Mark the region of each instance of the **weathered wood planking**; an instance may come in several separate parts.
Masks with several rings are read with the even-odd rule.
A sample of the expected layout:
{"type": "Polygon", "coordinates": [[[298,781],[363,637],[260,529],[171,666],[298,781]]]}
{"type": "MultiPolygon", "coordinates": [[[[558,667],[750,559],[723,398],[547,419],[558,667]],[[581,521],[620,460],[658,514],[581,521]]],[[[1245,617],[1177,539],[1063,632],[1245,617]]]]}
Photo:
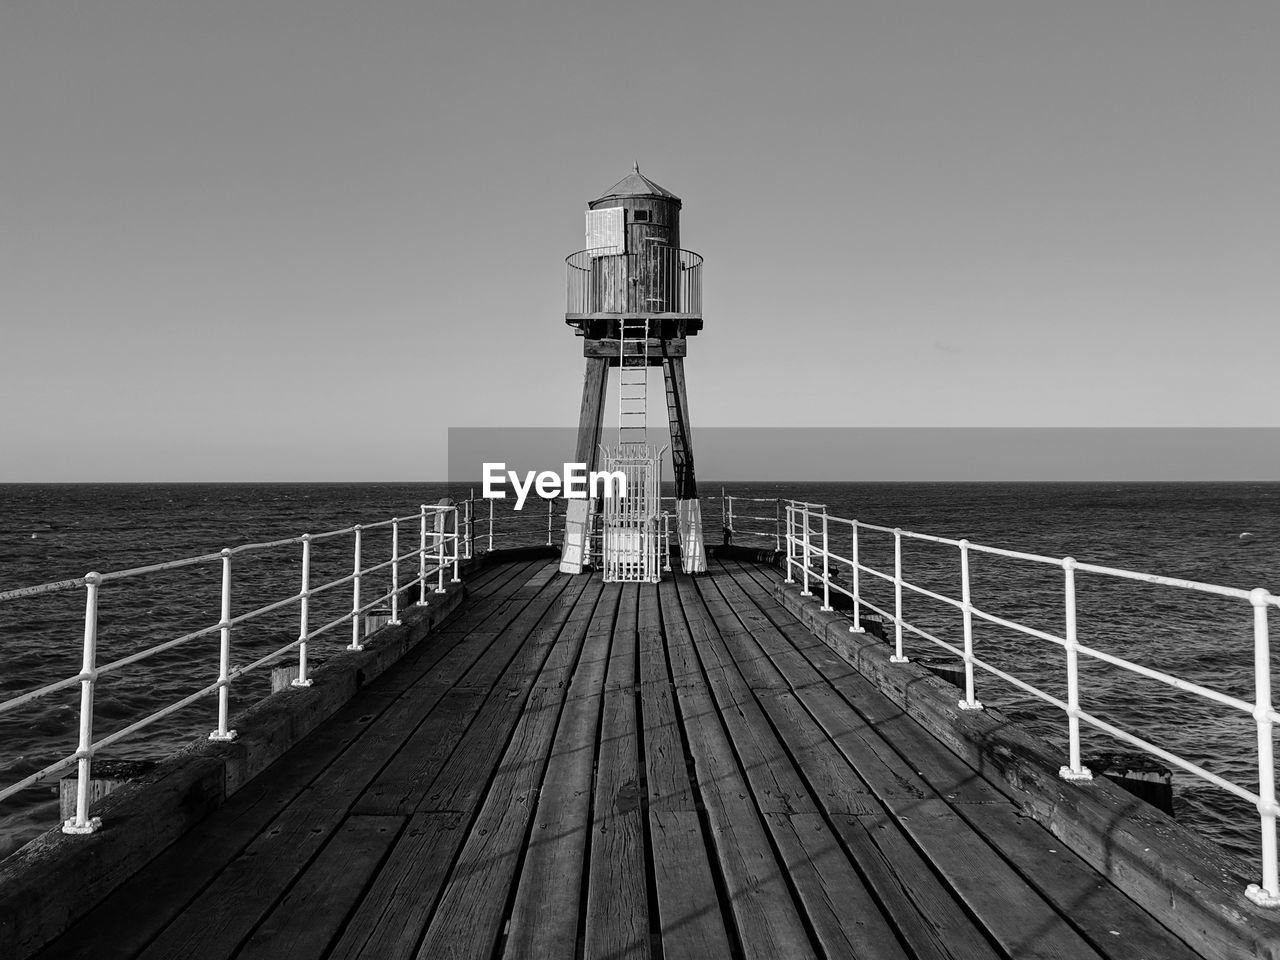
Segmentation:
{"type": "Polygon", "coordinates": [[[615,589],[602,596],[602,584],[594,592],[595,601],[587,611],[589,618],[582,652],[554,740],[517,890],[504,951],[504,957],[537,958],[574,955],[578,938],[580,905],[600,710],[609,650],[609,641],[621,592],[615,589]]]}
{"type": "MultiPolygon", "coordinates": [[[[938,880],[905,835],[895,825],[870,788],[865,784],[799,699],[800,693],[766,687],[760,701],[781,738],[791,749],[800,768],[853,860],[915,955],[922,958],[978,958],[998,955],[956,900],[951,890],[938,880]]],[[[761,648],[769,647],[772,657],[743,656],[744,672],[778,670],[777,661],[785,662],[792,678],[809,680],[801,685],[805,698],[835,697],[811,666],[787,644],[774,644],[765,639],[761,648]]],[[[739,603],[737,610],[746,611],[745,597],[734,589],[734,584],[717,577],[715,585],[739,603]]],[[[748,616],[754,638],[769,636],[757,618],[748,616]]]]}
{"type": "Polygon", "coordinates": [[[484,721],[501,726],[506,709],[497,705],[484,712],[485,705],[496,698],[504,701],[519,682],[519,677],[508,674],[523,649],[526,634],[549,611],[567,582],[567,577],[552,582],[554,565],[546,564],[510,598],[503,602],[495,616],[471,634],[468,644],[481,652],[455,670],[443,670],[419,687],[420,695],[432,705],[431,713],[381,771],[353,807],[354,812],[377,815],[408,814],[422,808],[430,787],[462,738],[470,733],[473,722],[483,711],[484,721]],[[550,585],[543,596],[530,591],[530,583],[537,583],[539,590],[550,585]],[[500,680],[508,683],[511,689],[495,692],[500,680]]]}
{"type": "Polygon", "coordinates": [[[803,627],[771,594],[774,571],[730,561],[711,564],[711,576],[652,585],[602,585],[597,578],[561,576],[545,561],[498,568],[468,585],[471,599],[426,650],[415,651],[112,898],[116,916],[91,915],[44,956],[250,958],[616,957],[917,957],[932,960],[1058,957],[1189,960],[1196,955],[1072,855],[803,627]]]}
{"type": "Polygon", "coordinates": [[[679,577],[671,584],[659,584],[665,630],[676,635],[668,645],[679,706],[695,765],[697,785],[705,807],[740,949],[747,958],[817,957],[792,897],[782,867],[771,849],[767,833],[735,760],[712,697],[703,682],[695,646],[707,640],[711,626],[694,605],[682,607],[679,593],[693,589],[686,580],[678,593],[679,577]]]}
{"type": "MultiPolygon", "coordinates": [[[[398,844],[344,931],[333,957],[405,958],[414,956],[433,916],[436,901],[448,892],[445,885],[455,859],[471,833],[476,805],[483,798],[523,710],[534,678],[525,674],[519,652],[507,661],[523,682],[491,691],[425,790],[409,832],[409,842],[398,844]],[[416,835],[413,826],[422,826],[416,835]]],[[[559,577],[552,581],[538,573],[545,596],[539,596],[511,621],[510,634],[526,641],[548,611],[554,611],[541,629],[559,631],[570,619],[576,605],[567,602],[553,609],[554,600],[566,586],[574,599],[588,586],[584,578],[559,577]]],[[[518,643],[521,653],[537,649],[537,645],[518,643]]]]}
{"type": "Polygon", "coordinates": [[[584,951],[586,960],[646,957],[650,955],[644,831],[635,689],[638,642],[638,584],[620,584],[621,597],[613,630],[603,697],[590,844],[584,951]]]}
{"type": "MultiPolygon", "coordinates": [[[[861,716],[833,697],[815,695],[811,673],[795,677],[799,696],[902,829],[997,943],[1011,955],[1021,957],[1094,957],[1098,955],[1080,935],[924,782],[915,763],[906,764],[861,716]],[[1017,904],[1016,913],[1008,907],[1017,904]]],[[[837,691],[848,678],[835,681],[837,691]]]]}
{"type": "MultiPolygon", "coordinates": [[[[241,940],[262,918],[274,898],[286,889],[306,864],[320,850],[370,783],[439,702],[439,696],[417,696],[429,687],[420,686],[407,691],[379,720],[376,735],[359,737],[343,755],[342,762],[329,765],[308,788],[217,876],[193,907],[177,918],[140,956],[155,960],[170,958],[228,958],[241,940]]],[[[472,654],[466,645],[458,646],[437,665],[437,672],[467,671],[472,654]]],[[[554,564],[543,564],[537,577],[554,564]]]]}
{"type": "MultiPolygon", "coordinates": [[[[760,651],[711,580],[724,575],[719,569],[712,576],[696,579],[697,593],[714,626],[698,653],[707,655],[704,666],[715,661],[723,668],[708,670],[708,680],[767,825],[823,950],[829,956],[853,955],[898,960],[907,957],[894,930],[844,852],[792,764],[785,745],[774,733],[737,665],[738,658],[762,667],[760,651]]],[[[772,690],[783,682],[772,670],[752,670],[762,690],[772,690]]],[[[696,601],[682,591],[687,605],[696,601]]]]}
{"type": "Polygon", "coordinates": [[[640,591],[638,619],[642,718],[650,852],[653,864],[660,936],[665,960],[699,960],[730,955],[731,948],[709,860],[697,799],[691,783],[668,666],[657,590],[647,589],[640,591]]]}
{"type": "MultiPolygon", "coordinates": [[[[161,853],[140,873],[41,953],[41,957],[92,960],[137,956],[199,893],[315,780],[393,707],[398,708],[397,695],[420,679],[455,648],[467,629],[485,621],[493,612],[493,607],[475,606],[465,608],[429,642],[425,643],[363,690],[337,714],[230,799],[217,816],[203,822],[180,841],[161,853]],[[137,909],[144,889],[146,911],[137,909]]],[[[509,567],[496,567],[481,571],[467,589],[475,594],[501,596],[503,591],[514,592],[530,563],[509,567]]]]}
{"type": "MultiPolygon", "coordinates": [[[[584,620],[570,621],[570,603],[551,622],[557,626],[553,637],[549,628],[540,636],[535,632],[526,643],[530,650],[554,641],[554,648],[544,662],[535,686],[519,714],[518,722],[466,841],[454,865],[448,886],[435,912],[417,956],[422,957],[490,958],[493,954],[502,928],[511,887],[527,840],[528,828],[568,686],[566,682],[576,666],[586,632],[584,620]]],[[[565,595],[576,601],[588,586],[588,578],[574,578],[565,595]]]]}
{"type": "Polygon", "coordinates": [[[324,849],[262,923],[237,956],[237,960],[310,960],[322,956],[405,825],[406,817],[353,816],[347,819],[324,849]]]}
{"type": "Polygon", "coordinates": [[[1190,960],[1199,955],[1065,847],[1045,829],[1020,813],[1008,798],[879,692],[841,658],[805,630],[772,597],[773,572],[761,566],[729,564],[734,579],[750,591],[754,585],[770,587],[766,591],[752,590],[751,594],[775,632],[794,639],[826,677],[840,677],[853,695],[852,705],[881,736],[883,743],[904,758],[991,845],[1096,948],[1118,960],[1142,960],[1154,956],[1190,960]]]}

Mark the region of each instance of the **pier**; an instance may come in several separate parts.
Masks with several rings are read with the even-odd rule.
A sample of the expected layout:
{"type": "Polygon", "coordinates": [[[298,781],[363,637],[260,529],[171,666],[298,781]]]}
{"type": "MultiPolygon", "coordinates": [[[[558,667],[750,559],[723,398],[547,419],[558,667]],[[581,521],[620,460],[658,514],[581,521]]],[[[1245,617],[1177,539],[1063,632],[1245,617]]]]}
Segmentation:
{"type": "Polygon", "coordinates": [[[461,957],[953,957],[1192,958],[1200,955],[1020,809],[1001,785],[964,762],[820,639],[777,599],[783,574],[771,566],[713,558],[706,576],[676,575],[658,584],[621,584],[559,573],[554,558],[490,564],[468,582],[466,602],[432,635],[37,955],[42,958],[461,957]]]}
{"type": "Polygon", "coordinates": [[[1010,801],[922,730],[764,593],[777,573],[726,562],[698,580],[681,576],[660,585],[614,584],[558,574],[550,561],[494,566],[474,586],[467,608],[432,641],[357,695],[338,715],[49,947],[42,957],[572,957],[627,957],[1196,956],[1019,812],[1010,801]]]}

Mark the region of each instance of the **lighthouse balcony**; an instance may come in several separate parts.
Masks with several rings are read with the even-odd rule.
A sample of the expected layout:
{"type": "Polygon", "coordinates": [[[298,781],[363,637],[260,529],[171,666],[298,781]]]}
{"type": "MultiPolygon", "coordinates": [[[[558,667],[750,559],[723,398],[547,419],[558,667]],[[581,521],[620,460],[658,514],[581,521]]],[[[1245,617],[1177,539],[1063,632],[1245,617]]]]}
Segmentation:
{"type": "Polygon", "coordinates": [[[702,325],[702,257],[693,251],[651,242],[640,252],[617,252],[617,248],[603,247],[580,250],[566,258],[567,274],[566,322],[581,334],[592,336],[597,328],[617,325],[623,318],[659,320],[665,336],[684,336],[698,332],[702,325]]]}

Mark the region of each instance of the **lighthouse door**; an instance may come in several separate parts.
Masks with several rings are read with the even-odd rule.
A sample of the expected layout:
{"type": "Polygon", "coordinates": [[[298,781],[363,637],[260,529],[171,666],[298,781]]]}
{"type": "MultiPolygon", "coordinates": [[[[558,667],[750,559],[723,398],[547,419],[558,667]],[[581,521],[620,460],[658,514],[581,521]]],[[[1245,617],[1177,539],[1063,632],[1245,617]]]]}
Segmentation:
{"type": "Polygon", "coordinates": [[[671,244],[671,229],[668,224],[643,220],[628,221],[628,247],[631,294],[631,311],[639,313],[656,313],[673,312],[672,292],[677,286],[672,280],[671,261],[678,253],[671,244]]]}

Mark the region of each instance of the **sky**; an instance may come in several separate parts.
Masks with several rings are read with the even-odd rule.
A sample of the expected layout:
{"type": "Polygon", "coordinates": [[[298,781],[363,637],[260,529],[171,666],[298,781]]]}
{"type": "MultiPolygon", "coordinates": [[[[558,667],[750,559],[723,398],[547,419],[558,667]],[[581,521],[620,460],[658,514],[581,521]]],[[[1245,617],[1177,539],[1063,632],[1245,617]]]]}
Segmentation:
{"type": "MultiPolygon", "coordinates": [[[[0,23],[0,481],[413,480],[445,477],[448,427],[572,427],[582,392],[581,344],[564,325],[564,257],[583,246],[583,209],[633,165],[683,199],[682,243],[705,256],[703,333],[691,341],[686,366],[696,447],[699,427],[1279,428],[1280,129],[1274,111],[1280,7],[1271,2],[902,0],[851,3],[362,1],[4,0],[0,23]]],[[[1258,479],[1256,458],[1233,460],[1228,443],[1186,450],[1228,478],[1258,479]]],[[[1116,472],[1106,453],[1081,448],[1102,479],[1116,472]]],[[[911,460],[902,479],[935,479],[930,463],[911,460]]],[[[829,456],[794,460],[797,480],[829,456]]],[[[1168,464],[1150,462],[1148,480],[1170,477],[1168,464]]]]}

